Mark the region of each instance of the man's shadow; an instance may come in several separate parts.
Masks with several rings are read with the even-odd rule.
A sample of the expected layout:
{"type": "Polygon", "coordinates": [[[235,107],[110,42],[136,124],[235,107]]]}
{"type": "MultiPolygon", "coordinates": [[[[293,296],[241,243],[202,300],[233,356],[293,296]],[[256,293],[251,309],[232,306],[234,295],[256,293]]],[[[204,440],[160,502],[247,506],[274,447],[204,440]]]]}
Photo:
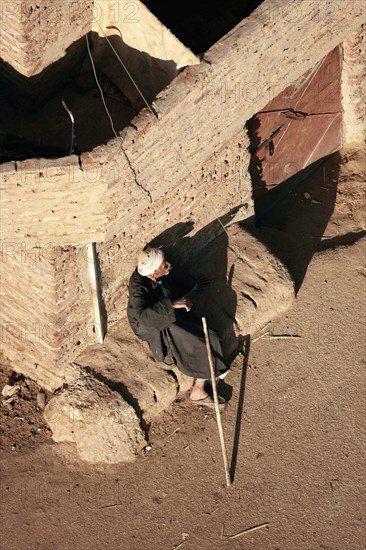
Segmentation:
{"type": "Polygon", "coordinates": [[[232,449],[230,472],[230,477],[232,482],[234,481],[236,468],[239,445],[241,428],[242,421],[243,417],[244,401],[247,371],[249,359],[250,349],[250,336],[246,336],[245,339],[242,351],[243,361],[238,397],[238,402],[237,409],[235,426],[234,439],[232,449]]]}
{"type": "Polygon", "coordinates": [[[162,247],[167,257],[171,260],[173,265],[181,266],[191,274],[197,282],[197,288],[191,297],[194,304],[194,312],[199,321],[204,316],[209,326],[217,332],[221,342],[224,359],[227,365],[231,364],[242,348],[244,341],[245,335],[238,334],[238,327],[235,319],[237,306],[237,297],[232,285],[235,268],[234,264],[228,267],[228,235],[224,228],[235,215],[242,205],[239,205],[224,216],[213,221],[193,235],[189,236],[195,226],[192,221],[179,223],[165,231],[151,241],[148,246],[162,247]]]}

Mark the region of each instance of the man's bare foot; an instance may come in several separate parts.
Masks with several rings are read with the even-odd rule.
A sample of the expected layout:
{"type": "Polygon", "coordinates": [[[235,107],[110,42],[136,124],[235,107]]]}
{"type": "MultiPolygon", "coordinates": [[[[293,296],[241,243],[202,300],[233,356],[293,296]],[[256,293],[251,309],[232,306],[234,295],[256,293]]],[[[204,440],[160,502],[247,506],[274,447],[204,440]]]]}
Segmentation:
{"type": "Polygon", "coordinates": [[[193,401],[197,401],[205,398],[208,396],[207,392],[203,391],[193,391],[193,389],[190,395],[190,399],[193,401]]]}
{"type": "Polygon", "coordinates": [[[204,388],[206,381],[205,379],[197,379],[193,387],[190,395],[190,399],[193,401],[197,401],[206,398],[208,395],[204,388]]]}

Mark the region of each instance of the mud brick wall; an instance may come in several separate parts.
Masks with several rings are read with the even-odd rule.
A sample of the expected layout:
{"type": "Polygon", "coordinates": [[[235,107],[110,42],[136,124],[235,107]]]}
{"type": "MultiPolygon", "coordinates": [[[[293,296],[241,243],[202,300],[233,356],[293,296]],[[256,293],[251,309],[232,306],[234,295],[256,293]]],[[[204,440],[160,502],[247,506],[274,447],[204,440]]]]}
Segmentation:
{"type": "Polygon", "coordinates": [[[326,3],[319,12],[314,13],[314,5],[306,1],[292,3],[297,15],[296,25],[284,17],[275,17],[271,8],[274,3],[266,2],[204,55],[209,62],[187,68],[159,95],[154,105],[158,119],[145,109],[134,119],[133,126],[124,131],[123,140],[112,140],[107,144],[81,156],[81,166],[85,169],[89,166],[116,164],[121,178],[110,187],[107,200],[110,222],[108,234],[117,234],[121,228],[136,219],[146,207],[147,201],[155,202],[165,194],[170,192],[193,171],[210,157],[213,153],[242,129],[246,121],[268,103],[276,94],[298,78],[318,61],[344,37],[359,26],[363,15],[361,2],[348,3],[345,10],[343,3],[335,3],[331,7],[326,3]]]}
{"type": "Polygon", "coordinates": [[[78,245],[86,242],[103,240],[106,231],[107,219],[104,200],[107,187],[106,180],[114,180],[117,176],[111,165],[103,171],[100,166],[81,171],[77,156],[71,156],[56,160],[42,159],[34,159],[0,165],[0,202],[2,217],[1,238],[2,242],[53,243],[78,245]]]}
{"type": "Polygon", "coordinates": [[[32,0],[1,0],[0,5],[0,85],[3,93],[9,102],[15,101],[18,111],[25,113],[38,107],[51,95],[77,74],[86,54],[86,43],[83,37],[91,28],[94,2],[89,0],[81,0],[77,2],[69,0],[40,0],[36,2],[32,0]]]}
{"type": "Polygon", "coordinates": [[[35,379],[43,386],[51,391],[62,385],[65,365],[74,359],[85,346],[95,343],[89,286],[86,277],[87,258],[85,252],[71,247],[63,248],[50,245],[31,247],[25,243],[8,243],[3,247],[0,257],[0,269],[2,280],[0,299],[1,351],[11,362],[13,369],[35,379]]]}
{"type": "Polygon", "coordinates": [[[4,355],[9,358],[15,370],[27,373],[29,368],[31,377],[47,385],[60,382],[57,372],[54,372],[58,354],[57,345],[40,345],[48,326],[54,327],[56,323],[54,292],[54,275],[51,263],[36,257],[37,251],[33,250],[33,257],[29,254],[27,259],[25,253],[25,247],[16,253],[15,248],[9,244],[2,252],[0,265],[2,281],[1,290],[1,350],[4,355]],[[53,369],[44,373],[38,371],[38,364],[51,364],[53,369]]]}
{"type": "Polygon", "coordinates": [[[94,0],[79,0],[75,2],[68,0],[61,1],[47,0],[1,0],[0,5],[0,57],[20,73],[28,77],[38,74],[47,66],[64,56],[66,49],[91,29],[94,0]]]}
{"type": "Polygon", "coordinates": [[[178,69],[187,65],[199,63],[198,58],[164,27],[141,2],[124,0],[46,0],[35,2],[31,0],[0,0],[0,83],[11,100],[16,93],[18,106],[25,112],[36,108],[53,93],[78,76],[85,61],[90,66],[85,37],[92,30],[90,40],[93,45],[93,53],[106,75],[125,92],[129,90],[125,95],[132,100],[136,95],[136,90],[125,72],[119,64],[104,36],[114,36],[114,46],[147,98],[151,98],[176,76],[178,69]]]}
{"type": "MultiPolygon", "coordinates": [[[[194,64],[199,63],[199,59],[171,33],[169,29],[158,20],[140,0],[104,0],[100,1],[96,0],[94,7],[94,17],[92,25],[92,30],[103,38],[104,34],[108,36],[117,35],[115,26],[120,29],[123,42],[136,52],[144,52],[154,59],[164,61],[174,61],[178,69],[194,64]]],[[[138,78],[144,75],[135,74],[138,78]]],[[[125,63],[125,58],[121,56],[125,63]]]]}
{"type": "Polygon", "coordinates": [[[356,32],[347,37],[343,44],[342,90],[343,102],[343,140],[345,145],[356,142],[364,142],[366,135],[366,114],[364,96],[364,91],[366,87],[366,25],[362,25],[362,27],[356,32]]]}
{"type": "MultiPolygon", "coordinates": [[[[233,214],[245,219],[254,214],[250,176],[248,172],[249,156],[248,150],[249,142],[246,132],[243,130],[215,152],[208,161],[200,165],[188,176],[150,205],[142,191],[140,201],[145,207],[139,215],[132,215],[131,221],[111,227],[106,242],[99,244],[98,249],[102,276],[103,294],[110,323],[120,318],[126,308],[128,279],[136,266],[138,254],[147,243],[165,232],[156,244],[170,248],[176,242],[178,246],[177,254],[180,255],[179,246],[186,226],[191,228],[187,235],[188,239],[194,237],[201,229],[220,217],[234,210],[233,214]]],[[[207,243],[205,235],[204,239],[194,239],[195,251],[207,243]]],[[[131,195],[131,211],[135,205],[136,199],[131,195]]],[[[185,255],[194,250],[188,245],[185,255]]],[[[114,207],[118,210],[120,203],[116,200],[114,207]]],[[[209,238],[213,239],[216,235],[212,232],[209,238]]],[[[224,222],[233,219],[229,215],[224,222]]],[[[188,259],[180,256],[181,262],[188,259]]],[[[118,218],[117,211],[113,218],[118,218]]],[[[126,201],[122,206],[127,207],[126,201]]]]}

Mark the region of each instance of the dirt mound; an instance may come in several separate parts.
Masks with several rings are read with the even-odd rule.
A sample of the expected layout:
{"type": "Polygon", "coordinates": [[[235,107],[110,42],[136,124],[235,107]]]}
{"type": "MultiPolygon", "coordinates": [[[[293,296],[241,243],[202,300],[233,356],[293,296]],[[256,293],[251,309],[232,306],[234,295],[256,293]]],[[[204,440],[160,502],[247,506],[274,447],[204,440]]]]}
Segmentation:
{"type": "Polygon", "coordinates": [[[35,447],[41,443],[51,442],[51,432],[44,419],[42,410],[37,401],[37,395],[42,394],[48,399],[49,395],[39,387],[37,383],[32,380],[12,371],[6,360],[1,360],[0,375],[0,390],[2,390],[7,386],[14,389],[9,391],[7,395],[0,396],[0,413],[1,417],[0,434],[0,447],[15,452],[35,447]],[[12,397],[9,393],[13,393],[12,397]]]}
{"type": "Polygon", "coordinates": [[[52,398],[46,407],[44,415],[53,432],[53,439],[57,442],[75,443],[78,454],[81,459],[93,463],[108,463],[129,462],[134,460],[138,451],[145,447],[145,438],[134,410],[122,398],[118,393],[111,390],[104,384],[94,378],[91,373],[74,365],[70,365],[66,372],[66,382],[63,389],[52,398]]]}

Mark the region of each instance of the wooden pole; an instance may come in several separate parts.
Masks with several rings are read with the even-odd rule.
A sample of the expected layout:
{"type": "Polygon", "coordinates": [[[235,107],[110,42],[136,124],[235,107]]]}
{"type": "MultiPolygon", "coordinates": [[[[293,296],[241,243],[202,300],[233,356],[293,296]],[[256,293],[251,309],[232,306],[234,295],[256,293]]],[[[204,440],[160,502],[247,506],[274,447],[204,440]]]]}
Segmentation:
{"type": "Polygon", "coordinates": [[[231,480],[226,449],[226,448],[221,420],[216,382],[216,377],[213,362],[210,343],[206,320],[206,318],[202,317],[203,330],[205,335],[206,345],[211,376],[212,385],[215,408],[217,423],[219,434],[222,451],[225,472],[226,478],[226,485],[229,486],[231,485],[231,480]]]}
{"type": "Polygon", "coordinates": [[[96,341],[99,343],[103,343],[104,337],[103,331],[102,314],[102,310],[100,293],[100,289],[97,272],[97,266],[96,243],[88,243],[87,246],[87,253],[88,273],[89,279],[91,286],[91,291],[93,311],[94,315],[94,326],[96,341]]]}

